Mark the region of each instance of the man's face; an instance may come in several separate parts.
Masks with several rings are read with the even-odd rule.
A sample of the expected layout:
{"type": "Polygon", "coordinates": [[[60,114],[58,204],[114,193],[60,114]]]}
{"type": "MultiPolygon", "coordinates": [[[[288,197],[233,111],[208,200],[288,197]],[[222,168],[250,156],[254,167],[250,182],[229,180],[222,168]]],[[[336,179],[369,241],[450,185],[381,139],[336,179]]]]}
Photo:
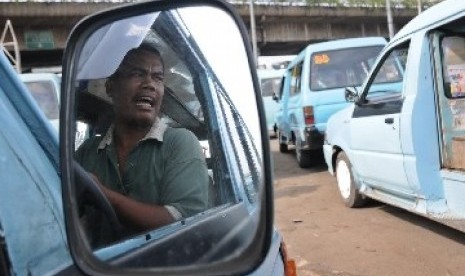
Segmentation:
{"type": "Polygon", "coordinates": [[[163,64],[160,57],[156,54],[146,50],[138,50],[126,56],[116,73],[107,83],[107,92],[113,101],[116,119],[119,122],[136,126],[147,127],[151,126],[159,113],[164,93],[164,71],[163,64]]]}

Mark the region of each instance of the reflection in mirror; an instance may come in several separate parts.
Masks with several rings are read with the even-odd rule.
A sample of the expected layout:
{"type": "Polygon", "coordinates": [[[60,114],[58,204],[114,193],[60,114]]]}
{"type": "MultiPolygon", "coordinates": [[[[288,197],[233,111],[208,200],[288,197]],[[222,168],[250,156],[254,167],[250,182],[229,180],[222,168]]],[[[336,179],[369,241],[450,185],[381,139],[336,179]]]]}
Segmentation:
{"type": "MultiPolygon", "coordinates": [[[[78,68],[76,74],[76,120],[86,124],[88,138],[75,151],[75,159],[90,177],[76,180],[80,220],[90,245],[94,249],[123,246],[136,247],[165,239],[183,230],[194,235],[194,226],[216,215],[230,214],[226,223],[196,231],[195,236],[202,239],[202,244],[193,243],[189,257],[184,256],[187,248],[176,248],[176,243],[171,243],[171,257],[156,265],[169,265],[173,262],[188,264],[227,256],[219,246],[228,244],[228,252],[235,252],[249,244],[257,227],[259,197],[263,181],[262,154],[260,128],[251,73],[241,35],[233,19],[222,10],[210,7],[188,7],[179,9],[146,14],[117,21],[99,28],[86,41],[78,59],[78,68]],[[235,239],[234,244],[226,239],[235,239]]],[[[99,250],[96,254],[102,258],[114,257],[121,251],[99,250]]]]}
{"type": "Polygon", "coordinates": [[[345,98],[347,102],[357,102],[359,98],[357,88],[355,87],[346,87],[345,90],[345,98]]]}

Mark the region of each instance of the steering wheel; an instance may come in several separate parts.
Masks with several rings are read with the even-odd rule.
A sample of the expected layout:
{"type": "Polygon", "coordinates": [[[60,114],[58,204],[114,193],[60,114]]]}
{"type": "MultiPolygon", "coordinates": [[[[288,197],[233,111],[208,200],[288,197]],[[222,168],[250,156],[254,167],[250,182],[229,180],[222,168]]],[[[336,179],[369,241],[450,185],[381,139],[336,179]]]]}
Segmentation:
{"type": "Polygon", "coordinates": [[[88,204],[96,207],[107,218],[116,239],[120,238],[122,235],[123,228],[120,222],[114,209],[109,201],[97,183],[93,179],[88,172],[83,169],[75,160],[73,166],[75,176],[76,184],[76,188],[77,200],[80,208],[83,205],[88,204]]]}

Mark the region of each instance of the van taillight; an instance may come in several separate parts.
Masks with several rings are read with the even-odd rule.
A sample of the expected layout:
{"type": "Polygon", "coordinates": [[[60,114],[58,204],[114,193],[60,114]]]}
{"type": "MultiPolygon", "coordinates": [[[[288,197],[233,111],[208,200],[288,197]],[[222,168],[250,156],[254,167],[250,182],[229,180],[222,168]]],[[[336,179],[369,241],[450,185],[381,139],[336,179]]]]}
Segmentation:
{"type": "Polygon", "coordinates": [[[305,106],[307,107],[303,107],[303,111],[305,124],[314,124],[315,122],[313,110],[313,107],[311,106],[305,106]]]}

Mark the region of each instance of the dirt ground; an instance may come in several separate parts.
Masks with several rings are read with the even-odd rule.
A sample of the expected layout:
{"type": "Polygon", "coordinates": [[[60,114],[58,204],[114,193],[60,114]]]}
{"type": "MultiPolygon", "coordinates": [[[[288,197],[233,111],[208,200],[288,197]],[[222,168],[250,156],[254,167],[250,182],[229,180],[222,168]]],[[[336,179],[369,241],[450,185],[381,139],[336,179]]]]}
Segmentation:
{"type": "Polygon", "coordinates": [[[309,169],[300,169],[297,164],[294,153],[279,154],[277,139],[270,141],[275,170],[274,194],[275,198],[275,223],[283,236],[290,254],[296,260],[298,275],[338,275],[347,276],[358,275],[362,276],[405,275],[412,276],[419,275],[465,275],[465,234],[424,218],[399,209],[375,202],[364,208],[352,209],[345,207],[339,197],[335,179],[328,172],[323,160],[317,165],[309,169]]]}

